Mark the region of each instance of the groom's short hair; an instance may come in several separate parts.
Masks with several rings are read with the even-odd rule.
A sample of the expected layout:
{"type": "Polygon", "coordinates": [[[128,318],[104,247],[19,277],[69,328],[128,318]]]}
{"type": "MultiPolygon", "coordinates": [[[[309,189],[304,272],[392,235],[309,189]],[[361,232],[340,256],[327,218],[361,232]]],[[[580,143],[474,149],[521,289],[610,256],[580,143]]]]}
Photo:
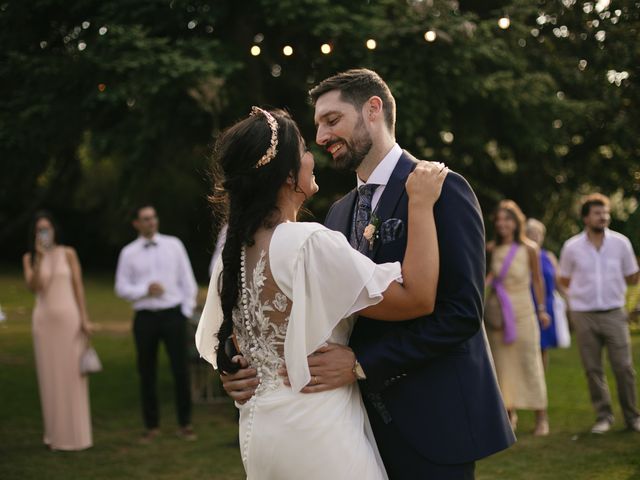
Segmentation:
{"type": "Polygon", "coordinates": [[[308,92],[314,106],[320,96],[331,91],[336,90],[341,91],[341,99],[346,102],[350,103],[359,111],[364,103],[373,96],[377,96],[382,99],[383,105],[385,124],[392,133],[395,130],[396,110],[395,100],[388,86],[380,76],[372,70],[362,68],[360,69],[351,69],[337,74],[322,81],[308,92]]]}

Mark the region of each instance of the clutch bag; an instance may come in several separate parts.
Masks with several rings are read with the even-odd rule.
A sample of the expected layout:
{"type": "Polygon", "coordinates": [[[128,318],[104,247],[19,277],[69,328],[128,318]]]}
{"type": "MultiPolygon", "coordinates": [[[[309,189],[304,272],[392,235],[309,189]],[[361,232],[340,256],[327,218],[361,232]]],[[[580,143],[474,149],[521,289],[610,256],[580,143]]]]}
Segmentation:
{"type": "Polygon", "coordinates": [[[96,373],[102,371],[102,365],[100,360],[96,351],[92,346],[88,346],[81,355],[80,360],[80,370],[81,374],[85,375],[91,373],[96,373]]]}

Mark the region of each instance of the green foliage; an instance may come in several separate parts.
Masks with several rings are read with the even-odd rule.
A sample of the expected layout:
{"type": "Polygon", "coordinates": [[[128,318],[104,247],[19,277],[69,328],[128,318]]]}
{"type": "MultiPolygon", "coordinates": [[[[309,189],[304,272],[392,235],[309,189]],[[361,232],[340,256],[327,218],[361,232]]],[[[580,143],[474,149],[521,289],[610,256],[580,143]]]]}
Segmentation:
{"type": "MultiPolygon", "coordinates": [[[[211,245],[211,223],[206,202],[210,146],[218,131],[246,114],[252,104],[286,107],[294,114],[310,144],[315,135],[306,91],[320,79],[344,69],[361,66],[375,69],[389,82],[398,104],[397,141],[421,158],[443,160],[470,180],[486,213],[503,197],[514,198],[527,213],[548,223],[550,248],[557,250],[565,238],[580,227],[574,210],[581,194],[597,190],[616,198],[614,227],[625,231],[640,251],[640,228],[623,222],[636,209],[640,180],[640,90],[638,86],[640,8],[634,0],[620,0],[599,11],[595,2],[510,0],[473,1],[429,0],[381,0],[366,2],[315,0],[253,0],[248,2],[162,1],[122,0],[115,2],[40,0],[27,3],[7,0],[0,7],[2,107],[0,111],[0,153],[3,173],[0,182],[0,245],[7,259],[20,254],[26,223],[36,209],[46,206],[58,213],[84,259],[91,264],[112,265],[116,251],[132,234],[126,223],[129,208],[143,200],[157,203],[165,231],[181,235],[187,244],[199,274],[204,274],[211,245]],[[504,14],[510,18],[509,29],[498,28],[497,19],[504,14]],[[323,42],[333,46],[331,55],[319,53],[323,42]],[[437,32],[435,42],[424,41],[426,30],[437,32]],[[369,37],[378,42],[375,51],[364,47],[369,37]],[[252,44],[261,46],[259,57],[249,55],[252,44]],[[290,58],[281,53],[285,44],[294,47],[290,58]]],[[[352,174],[332,172],[328,160],[318,152],[316,171],[322,190],[308,205],[321,221],[332,200],[353,186],[352,174]]]]}

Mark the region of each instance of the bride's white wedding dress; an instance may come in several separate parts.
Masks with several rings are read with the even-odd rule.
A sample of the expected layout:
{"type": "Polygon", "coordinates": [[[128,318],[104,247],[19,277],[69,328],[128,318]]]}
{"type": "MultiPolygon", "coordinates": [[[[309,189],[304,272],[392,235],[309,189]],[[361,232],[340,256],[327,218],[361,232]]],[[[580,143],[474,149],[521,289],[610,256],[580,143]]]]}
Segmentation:
{"type": "MultiPolygon", "coordinates": [[[[347,344],[353,325],[355,312],[382,300],[382,294],[392,281],[401,281],[400,263],[378,265],[352,248],[341,233],[331,231],[316,223],[285,223],[277,226],[270,238],[257,239],[255,245],[243,251],[242,290],[233,318],[235,335],[241,351],[251,366],[257,369],[261,382],[253,398],[244,405],[237,405],[240,410],[240,448],[247,477],[252,480],[320,480],[387,479],[356,384],[321,393],[304,394],[299,391],[311,380],[306,358],[325,342],[347,344]],[[286,387],[276,371],[286,363],[291,387],[286,387]]],[[[216,335],[223,318],[217,281],[223,268],[221,259],[214,269],[205,307],[196,334],[196,343],[201,356],[215,366],[216,335]]]]}

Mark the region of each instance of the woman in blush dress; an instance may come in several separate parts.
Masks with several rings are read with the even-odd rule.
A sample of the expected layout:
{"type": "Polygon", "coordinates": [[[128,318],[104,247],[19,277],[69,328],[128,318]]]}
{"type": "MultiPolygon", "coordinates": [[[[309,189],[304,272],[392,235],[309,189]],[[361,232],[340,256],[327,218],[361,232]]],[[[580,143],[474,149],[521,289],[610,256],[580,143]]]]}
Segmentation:
{"type": "MultiPolygon", "coordinates": [[[[226,130],[217,141],[215,156],[223,176],[222,186],[228,199],[228,230],[221,260],[215,264],[206,303],[196,336],[196,344],[203,358],[227,373],[239,370],[230,357],[232,338],[251,367],[256,368],[261,382],[251,400],[239,406],[240,412],[240,449],[248,479],[271,480],[318,480],[387,479],[356,383],[332,390],[304,395],[302,388],[319,380],[310,376],[306,358],[325,342],[347,344],[358,311],[374,319],[395,321],[433,312],[439,268],[438,248],[433,211],[448,169],[436,163],[419,162],[405,185],[409,198],[408,245],[404,263],[377,264],[353,248],[342,233],[332,231],[317,223],[296,223],[297,214],[305,200],[317,192],[313,155],[306,149],[296,124],[284,111],[265,111],[254,106],[252,115],[226,130]],[[286,386],[278,371],[285,363],[291,387],[286,386]]],[[[363,241],[375,242],[375,228],[371,224],[363,232],[363,241]]]]}
{"type": "Polygon", "coordinates": [[[58,231],[51,215],[41,211],[34,218],[29,238],[29,251],[23,256],[23,266],[26,283],[37,296],[32,318],[34,347],[41,404],[44,423],[44,443],[52,450],[82,450],[92,446],[92,434],[87,377],[80,373],[80,358],[86,346],[90,328],[85,303],[80,264],[74,249],[57,243],[58,231]]]}

